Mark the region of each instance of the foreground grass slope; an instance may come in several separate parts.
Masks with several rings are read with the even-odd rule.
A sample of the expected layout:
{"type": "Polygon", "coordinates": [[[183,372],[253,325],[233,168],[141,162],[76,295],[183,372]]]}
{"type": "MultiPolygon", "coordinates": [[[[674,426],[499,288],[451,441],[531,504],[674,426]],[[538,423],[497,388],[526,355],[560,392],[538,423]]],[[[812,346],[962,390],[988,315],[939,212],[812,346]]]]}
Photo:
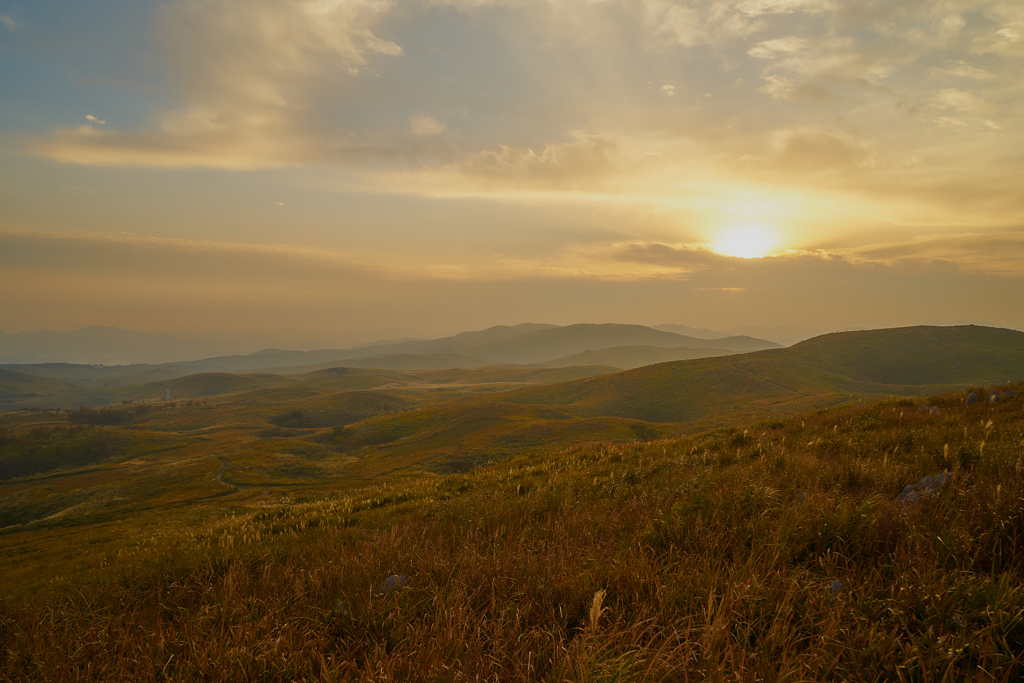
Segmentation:
{"type": "Polygon", "coordinates": [[[1024,667],[1024,394],[1006,395],[1000,402],[963,405],[964,391],[920,400],[905,398],[811,412],[783,420],[743,424],[686,437],[632,444],[595,443],[549,450],[459,475],[432,477],[346,494],[239,501],[184,530],[175,514],[149,527],[121,527],[126,546],[103,557],[76,561],[74,574],[52,565],[48,590],[22,593],[8,581],[0,613],[0,677],[12,680],[305,680],[500,681],[1021,680],[1024,667]],[[896,499],[904,486],[946,470],[953,475],[947,485],[911,504],[896,499]],[[386,596],[378,590],[385,576],[406,574],[409,588],[386,596]]]}

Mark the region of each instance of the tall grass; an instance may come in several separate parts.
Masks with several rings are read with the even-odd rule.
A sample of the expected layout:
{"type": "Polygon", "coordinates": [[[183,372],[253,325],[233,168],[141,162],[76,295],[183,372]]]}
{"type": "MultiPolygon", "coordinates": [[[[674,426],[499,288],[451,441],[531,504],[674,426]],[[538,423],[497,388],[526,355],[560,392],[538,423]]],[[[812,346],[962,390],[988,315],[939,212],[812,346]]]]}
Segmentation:
{"type": "Polygon", "coordinates": [[[592,443],[477,469],[465,475],[430,478],[339,496],[234,511],[202,529],[168,530],[124,551],[108,565],[103,581],[64,587],[33,598],[7,598],[0,614],[0,674],[5,680],[444,681],[572,681],[1021,680],[1024,672],[1024,408],[1021,395],[998,404],[961,405],[959,394],[931,398],[941,414],[922,413],[910,399],[839,409],[670,440],[629,444],[592,443]],[[952,483],[912,505],[896,500],[904,485],[948,469],[952,483]],[[379,584],[392,573],[409,576],[409,588],[383,596],[379,584]]]}

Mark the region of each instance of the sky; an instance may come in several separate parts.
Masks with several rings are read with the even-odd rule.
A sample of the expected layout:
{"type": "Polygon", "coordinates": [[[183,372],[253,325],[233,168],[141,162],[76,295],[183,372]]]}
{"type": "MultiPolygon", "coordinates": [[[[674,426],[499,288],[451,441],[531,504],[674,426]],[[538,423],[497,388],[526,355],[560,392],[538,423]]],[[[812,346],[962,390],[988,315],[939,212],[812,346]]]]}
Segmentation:
{"type": "Polygon", "coordinates": [[[1024,6],[1017,0],[323,0],[0,0],[0,329],[9,333],[107,324],[144,331],[290,329],[331,332],[403,327],[431,336],[518,322],[679,324],[720,329],[752,324],[836,329],[973,322],[1024,329],[1024,6]]]}

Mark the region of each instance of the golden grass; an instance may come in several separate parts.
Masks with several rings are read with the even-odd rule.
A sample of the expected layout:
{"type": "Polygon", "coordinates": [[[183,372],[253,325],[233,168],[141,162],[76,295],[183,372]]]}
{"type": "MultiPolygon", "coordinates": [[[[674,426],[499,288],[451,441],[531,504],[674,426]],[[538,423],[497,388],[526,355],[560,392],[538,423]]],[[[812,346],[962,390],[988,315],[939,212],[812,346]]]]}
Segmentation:
{"type": "Polygon", "coordinates": [[[7,680],[446,681],[909,680],[1020,680],[1024,666],[1024,399],[965,407],[953,394],[929,400],[942,414],[924,414],[908,399],[841,408],[652,443],[593,443],[541,453],[451,476],[426,477],[349,494],[235,504],[203,523],[182,529],[174,515],[124,547],[84,581],[66,575],[37,597],[9,592],[0,609],[0,676],[7,680]],[[949,486],[911,506],[895,500],[903,485],[947,469],[954,474],[949,486]],[[409,576],[409,588],[383,598],[376,590],[391,573],[409,576]]]}

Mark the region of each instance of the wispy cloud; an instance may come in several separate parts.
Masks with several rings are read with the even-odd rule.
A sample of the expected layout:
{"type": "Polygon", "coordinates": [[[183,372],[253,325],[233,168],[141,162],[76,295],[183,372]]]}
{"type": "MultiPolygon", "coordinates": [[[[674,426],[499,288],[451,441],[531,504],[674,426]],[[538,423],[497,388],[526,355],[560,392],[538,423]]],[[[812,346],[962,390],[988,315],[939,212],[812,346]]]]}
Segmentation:
{"type": "Polygon", "coordinates": [[[417,136],[428,136],[437,135],[443,132],[446,128],[446,124],[432,117],[423,115],[415,115],[410,120],[410,129],[413,134],[417,136]]]}
{"type": "Polygon", "coordinates": [[[161,6],[159,21],[183,106],[165,111],[154,128],[96,138],[72,129],[59,130],[37,145],[41,152],[63,162],[108,166],[203,167],[241,169],[329,163],[332,147],[341,151],[349,144],[344,134],[319,125],[315,104],[323,84],[373,75],[371,59],[378,55],[393,58],[403,55],[402,47],[373,33],[373,27],[392,9],[389,0],[354,0],[350,2],[311,0],[283,3],[267,0],[178,0],[161,6]]]}
{"type": "Polygon", "coordinates": [[[1014,198],[1002,195],[1002,216],[981,216],[978,208],[1022,168],[1009,152],[1024,143],[1024,99],[1019,94],[1016,45],[1023,16],[1004,1],[978,0],[900,5],[874,0],[850,7],[831,0],[644,0],[638,4],[617,0],[425,0],[399,4],[383,0],[295,0],[176,0],[161,6],[157,21],[168,67],[177,103],[143,125],[110,127],[91,115],[87,125],[51,131],[30,140],[35,150],[61,162],[101,166],[203,167],[241,170],[290,167],[343,169],[346,190],[452,196],[535,197],[650,199],[652,210],[692,201],[702,192],[722,199],[716,209],[727,213],[732,188],[756,184],[768,191],[807,195],[814,191],[845,195],[845,205],[858,208],[874,203],[876,215],[905,217],[915,211],[946,212],[951,222],[1011,222],[1024,215],[1014,198]],[[421,33],[426,25],[441,26],[449,42],[440,55],[421,33]],[[495,39],[482,44],[464,38],[469,26],[487,27],[495,39]],[[456,79],[445,69],[465,68],[456,79]]]}

